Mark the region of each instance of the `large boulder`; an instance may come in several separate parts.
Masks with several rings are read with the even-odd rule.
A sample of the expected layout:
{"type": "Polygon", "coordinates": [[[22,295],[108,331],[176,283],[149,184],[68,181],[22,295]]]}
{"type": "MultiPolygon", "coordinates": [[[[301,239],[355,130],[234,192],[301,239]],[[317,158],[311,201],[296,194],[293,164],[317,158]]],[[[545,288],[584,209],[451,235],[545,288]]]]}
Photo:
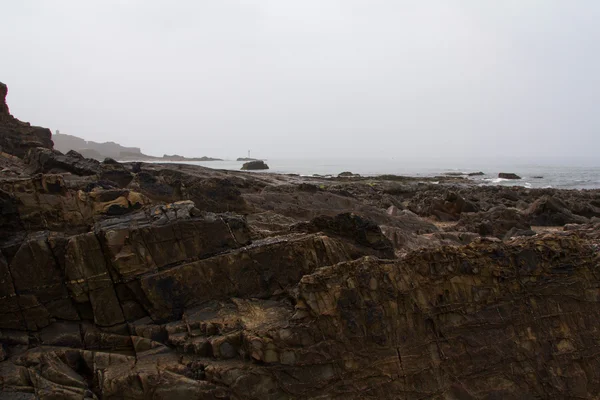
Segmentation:
{"type": "Polygon", "coordinates": [[[512,173],[504,173],[500,172],[498,176],[499,178],[513,180],[518,180],[522,179],[521,177],[516,174],[512,173]]]}
{"type": "Polygon", "coordinates": [[[244,163],[241,169],[244,170],[265,170],[270,168],[268,166],[264,161],[260,160],[255,160],[257,161],[252,161],[244,163]]]}

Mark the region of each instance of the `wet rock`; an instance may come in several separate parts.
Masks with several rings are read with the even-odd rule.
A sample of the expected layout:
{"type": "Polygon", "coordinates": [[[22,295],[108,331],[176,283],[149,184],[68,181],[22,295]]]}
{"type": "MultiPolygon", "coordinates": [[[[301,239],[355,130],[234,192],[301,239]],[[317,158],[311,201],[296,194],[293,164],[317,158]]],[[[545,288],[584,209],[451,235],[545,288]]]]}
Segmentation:
{"type": "Polygon", "coordinates": [[[516,174],[512,173],[502,173],[502,172],[498,174],[498,176],[499,178],[513,180],[518,180],[522,179],[521,177],[516,174]]]}
{"type": "Polygon", "coordinates": [[[261,160],[258,160],[254,161],[250,161],[243,164],[241,168],[243,170],[264,170],[269,169],[268,165],[263,161],[261,160]]]}

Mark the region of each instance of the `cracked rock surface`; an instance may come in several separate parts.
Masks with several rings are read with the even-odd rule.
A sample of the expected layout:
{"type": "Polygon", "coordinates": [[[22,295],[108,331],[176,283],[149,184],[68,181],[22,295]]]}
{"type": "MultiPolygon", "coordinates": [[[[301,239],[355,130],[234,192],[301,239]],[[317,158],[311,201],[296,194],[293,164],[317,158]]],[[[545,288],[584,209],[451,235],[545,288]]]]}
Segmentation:
{"type": "MultiPolygon", "coordinates": [[[[193,165],[95,162],[73,152],[64,154],[52,149],[51,136],[12,117],[4,101],[0,105],[0,399],[516,399],[559,398],[596,399],[600,390],[600,219],[600,191],[478,187],[459,177],[436,178],[435,186],[424,179],[391,176],[326,178],[211,170],[193,165]]],[[[0,101],[6,96],[5,85],[0,85],[0,101]]]]}

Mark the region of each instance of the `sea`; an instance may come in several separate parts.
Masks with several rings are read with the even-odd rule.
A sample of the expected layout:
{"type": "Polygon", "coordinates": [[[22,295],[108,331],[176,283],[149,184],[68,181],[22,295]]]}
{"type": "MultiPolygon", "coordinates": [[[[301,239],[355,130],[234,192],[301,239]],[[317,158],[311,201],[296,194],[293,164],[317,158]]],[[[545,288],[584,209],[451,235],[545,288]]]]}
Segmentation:
{"type": "MultiPolygon", "coordinates": [[[[453,174],[483,172],[485,175],[468,177],[477,184],[484,185],[520,186],[531,188],[584,189],[593,189],[600,188],[600,166],[586,165],[579,165],[575,162],[562,163],[551,163],[475,162],[434,160],[422,161],[410,161],[394,158],[381,158],[377,159],[265,159],[270,170],[258,171],[263,173],[296,174],[303,176],[336,176],[342,172],[347,171],[364,176],[374,176],[386,174],[420,177],[432,177],[453,174]],[[515,173],[523,179],[517,180],[508,180],[497,177],[500,172],[515,173]]],[[[225,161],[187,162],[187,164],[201,165],[208,168],[240,171],[243,162],[227,160],[225,161]]]]}

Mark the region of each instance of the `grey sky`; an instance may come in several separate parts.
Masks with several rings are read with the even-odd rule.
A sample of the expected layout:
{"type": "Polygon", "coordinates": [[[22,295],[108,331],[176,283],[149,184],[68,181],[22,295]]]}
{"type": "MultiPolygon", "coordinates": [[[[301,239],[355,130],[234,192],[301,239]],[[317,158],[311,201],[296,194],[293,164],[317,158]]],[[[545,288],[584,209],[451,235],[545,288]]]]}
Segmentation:
{"type": "Polygon", "coordinates": [[[13,114],[23,120],[95,141],[115,141],[124,145],[141,147],[147,153],[235,157],[245,155],[248,148],[261,157],[320,157],[325,155],[378,157],[504,156],[531,157],[595,157],[600,141],[600,4],[597,0],[559,1],[546,0],[458,1],[311,0],[119,1],[1,0],[0,80],[9,86],[9,105],[13,114]]]}

